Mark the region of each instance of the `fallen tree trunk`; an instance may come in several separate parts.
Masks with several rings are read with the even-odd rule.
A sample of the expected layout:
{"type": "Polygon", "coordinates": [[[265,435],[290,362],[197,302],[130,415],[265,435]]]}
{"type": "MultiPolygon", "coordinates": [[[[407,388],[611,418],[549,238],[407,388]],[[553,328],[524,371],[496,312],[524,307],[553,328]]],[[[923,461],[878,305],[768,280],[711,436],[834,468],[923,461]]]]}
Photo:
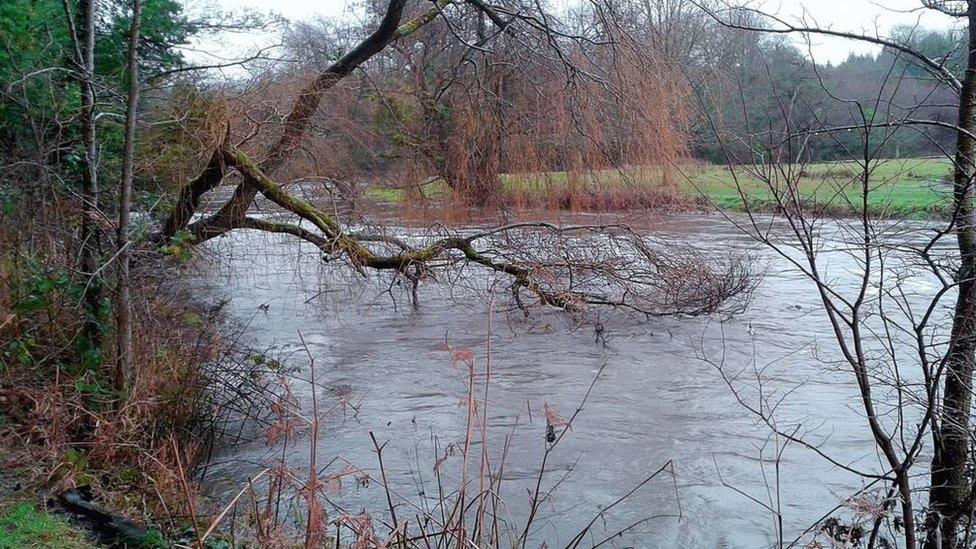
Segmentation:
{"type": "Polygon", "coordinates": [[[86,487],[69,489],[58,496],[58,503],[88,529],[95,534],[100,542],[115,547],[143,546],[150,534],[148,530],[125,518],[114,514],[92,503],[90,490],[86,487]]]}

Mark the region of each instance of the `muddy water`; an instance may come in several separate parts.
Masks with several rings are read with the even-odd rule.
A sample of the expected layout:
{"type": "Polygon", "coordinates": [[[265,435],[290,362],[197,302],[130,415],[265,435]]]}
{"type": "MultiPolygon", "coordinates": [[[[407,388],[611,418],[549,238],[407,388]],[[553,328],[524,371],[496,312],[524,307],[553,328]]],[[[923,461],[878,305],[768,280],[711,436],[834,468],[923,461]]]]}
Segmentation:
{"type": "MultiPolygon", "coordinates": [[[[598,341],[592,324],[575,325],[559,313],[541,313],[528,320],[509,312],[503,295],[494,301],[491,317],[490,452],[497,463],[506,436],[511,436],[502,490],[514,523],[522,525],[527,487],[534,484],[545,442],[544,403],[549,403],[564,416],[571,415],[602,364],[607,364],[574,426],[552,457],[542,486],[550,486],[568,473],[542,511],[533,538],[554,547],[569,540],[594,514],[670,459],[677,479],[661,475],[597,523],[597,540],[623,526],[657,515],[614,542],[618,546],[657,547],[764,547],[772,544],[775,526],[770,512],[740,493],[776,503],[775,440],[735,399],[715,368],[699,358],[703,353],[735,370],[763,365],[766,394],[790,392],[777,411],[782,420],[802,423],[802,431],[835,459],[871,471],[880,471],[849,373],[826,364],[835,357],[831,335],[812,285],[782,260],[756,244],[720,217],[676,216],[650,222],[646,230],[709,250],[746,249],[767,267],[749,310],[733,319],[636,319],[616,312],[601,315],[607,341],[598,341]]],[[[489,301],[478,290],[429,284],[421,288],[421,307],[415,311],[397,288],[390,294],[384,282],[362,284],[323,265],[312,249],[275,236],[241,232],[208,244],[213,259],[200,262],[199,292],[213,301],[229,299],[225,309],[232,319],[246,324],[254,343],[308,374],[299,331],[316,361],[319,400],[331,407],[342,393],[359,409],[330,415],[321,435],[318,464],[339,457],[375,474],[377,467],[369,432],[388,444],[384,453],[393,487],[413,504],[398,502],[401,516],[412,516],[433,493],[434,436],[441,447],[464,439],[465,409],[458,404],[466,392],[463,378],[453,369],[443,343],[475,352],[483,369],[489,328],[489,301]]],[[[787,542],[865,483],[795,444],[784,449],[779,466],[779,500],[787,542]]],[[[206,480],[216,499],[236,490],[246,478],[282,454],[282,447],[256,442],[224,447],[207,470],[206,480]]],[[[385,516],[386,498],[378,485],[361,488],[348,481],[335,499],[351,512],[365,508],[385,516]]],[[[307,437],[284,452],[290,467],[308,468],[307,437]]],[[[832,257],[831,276],[853,282],[849,259],[832,257]]],[[[932,287],[927,280],[908,281],[911,290],[923,294],[932,287]]],[[[842,242],[843,230],[827,225],[826,241],[842,242]]],[[[309,402],[309,385],[295,383],[299,400],[309,402]]],[[[460,462],[454,456],[442,468],[448,478],[460,462]]]]}

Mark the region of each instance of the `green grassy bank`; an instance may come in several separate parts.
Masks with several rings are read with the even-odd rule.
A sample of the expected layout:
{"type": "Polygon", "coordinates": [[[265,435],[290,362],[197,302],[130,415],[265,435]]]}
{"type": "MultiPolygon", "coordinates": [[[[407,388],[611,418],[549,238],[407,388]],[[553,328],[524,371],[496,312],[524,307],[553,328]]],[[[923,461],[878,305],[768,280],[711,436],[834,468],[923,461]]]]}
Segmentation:
{"type": "MultiPolygon", "coordinates": [[[[869,181],[868,207],[871,214],[904,217],[929,217],[946,211],[951,201],[951,187],[945,183],[951,175],[952,166],[948,159],[911,158],[883,160],[872,163],[869,181]]],[[[751,208],[762,210],[772,209],[776,205],[770,188],[757,173],[761,168],[753,166],[736,167],[734,171],[727,166],[686,164],[678,167],[669,175],[674,189],[689,199],[689,203],[708,204],[724,209],[740,211],[745,208],[740,190],[751,208]]],[[[509,197],[538,197],[565,192],[566,188],[574,186],[582,193],[624,193],[660,188],[665,178],[662,170],[655,167],[629,170],[607,170],[570,178],[566,172],[507,174],[501,177],[503,194],[509,197]]],[[[798,182],[799,193],[810,208],[819,207],[836,214],[850,213],[862,200],[861,169],[856,162],[827,162],[797,167],[790,177],[798,182]]],[[[366,191],[366,196],[376,200],[391,202],[404,201],[406,194],[405,190],[389,187],[372,187],[366,191]]],[[[425,184],[420,190],[428,198],[438,198],[448,195],[448,188],[440,181],[425,184]]],[[[788,178],[776,173],[773,180],[779,188],[785,188],[788,178]]]]}
{"type": "Polygon", "coordinates": [[[63,518],[40,509],[31,503],[24,502],[6,507],[0,507],[0,549],[84,549],[94,547],[87,538],[86,532],[74,526],[63,518]]]}

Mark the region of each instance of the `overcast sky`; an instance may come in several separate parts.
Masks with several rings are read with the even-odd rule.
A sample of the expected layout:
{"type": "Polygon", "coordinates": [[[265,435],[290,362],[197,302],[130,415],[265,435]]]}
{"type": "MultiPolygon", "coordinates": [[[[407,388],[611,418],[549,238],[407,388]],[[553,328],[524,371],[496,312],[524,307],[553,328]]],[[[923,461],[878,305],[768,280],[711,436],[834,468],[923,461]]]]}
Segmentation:
{"type": "MultiPolygon", "coordinates": [[[[767,1],[762,4],[764,10],[778,13],[788,18],[796,18],[804,15],[822,26],[828,26],[836,30],[875,33],[878,29],[883,33],[894,25],[919,23],[929,28],[944,28],[952,24],[951,18],[932,11],[920,9],[920,0],[780,0],[767,1]]],[[[250,8],[260,11],[272,10],[291,20],[301,20],[319,16],[334,17],[350,16],[356,4],[354,0],[209,0],[208,3],[218,4],[225,8],[250,8]]],[[[852,52],[863,53],[877,51],[870,46],[841,39],[829,39],[820,37],[815,39],[812,50],[814,56],[818,62],[841,62],[852,52]]],[[[267,37],[253,36],[249,37],[235,37],[232,41],[235,46],[257,46],[267,42],[267,37]]],[[[557,5],[571,0],[557,0],[557,5]]]]}

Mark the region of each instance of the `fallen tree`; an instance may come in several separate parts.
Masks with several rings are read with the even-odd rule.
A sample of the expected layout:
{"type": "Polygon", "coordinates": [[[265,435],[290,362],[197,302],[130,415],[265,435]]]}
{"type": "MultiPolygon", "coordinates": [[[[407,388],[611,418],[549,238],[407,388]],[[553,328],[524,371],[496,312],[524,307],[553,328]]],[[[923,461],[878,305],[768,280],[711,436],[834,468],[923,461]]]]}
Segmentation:
{"type": "MultiPolygon", "coordinates": [[[[558,28],[551,17],[528,6],[438,0],[428,11],[402,22],[407,0],[390,0],[376,30],[303,87],[288,114],[283,118],[280,134],[259,162],[231,140],[230,131],[213,152],[205,169],[184,187],[159,237],[165,241],[185,233],[195,245],[235,230],[246,229],[291,235],[315,245],[328,260],[342,259],[359,272],[384,271],[408,279],[416,287],[432,269],[465,264],[476,265],[508,278],[516,302],[524,308],[523,295],[532,296],[541,304],[578,312],[592,305],[620,307],[646,316],[680,314],[694,315],[738,310],[751,289],[754,278],[746,262],[735,258],[709,258],[703,253],[643,237],[622,225],[560,227],[546,223],[518,223],[474,233],[453,233],[416,246],[383,232],[353,232],[317,206],[286,191],[273,176],[298,149],[326,92],[390,44],[408,37],[452,8],[461,16],[487,17],[495,31],[482,35],[536,36],[537,46],[564,60],[570,78],[594,78],[592,72],[575,65],[581,57],[568,55],[566,42],[593,42],[590,38],[570,35],[558,28]],[[233,193],[216,211],[193,221],[203,196],[229,180],[237,182],[233,193]],[[259,194],[290,214],[291,219],[281,222],[247,214],[259,194]]],[[[486,40],[466,45],[475,52],[485,48],[486,40]]]]}

